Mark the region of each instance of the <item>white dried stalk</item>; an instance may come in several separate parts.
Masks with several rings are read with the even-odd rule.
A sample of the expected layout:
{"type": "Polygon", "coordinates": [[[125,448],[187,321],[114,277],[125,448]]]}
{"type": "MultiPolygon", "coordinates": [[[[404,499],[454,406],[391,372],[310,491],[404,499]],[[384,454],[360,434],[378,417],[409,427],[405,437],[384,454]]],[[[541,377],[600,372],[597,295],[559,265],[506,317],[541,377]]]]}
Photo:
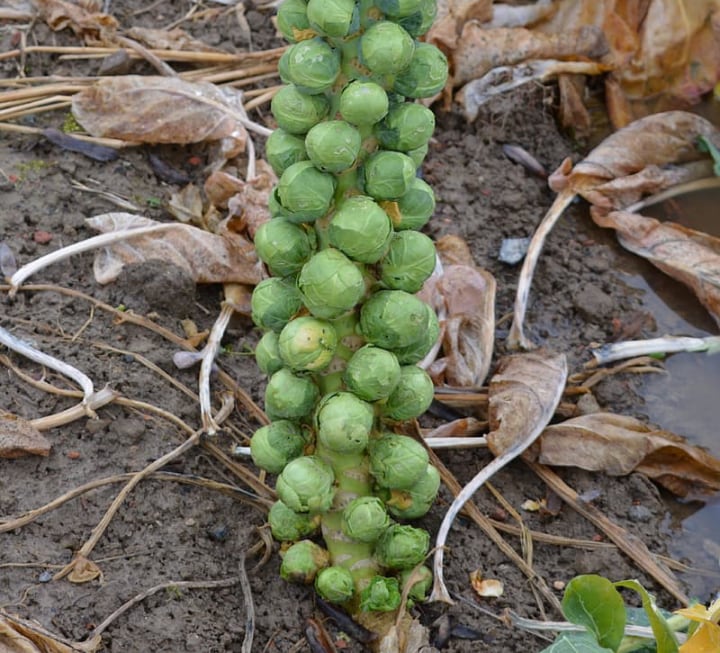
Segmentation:
{"type": "Polygon", "coordinates": [[[720,336],[711,336],[702,338],[696,337],[674,336],[666,336],[658,338],[610,343],[591,349],[592,354],[597,364],[602,365],[614,361],[649,355],[662,355],[681,352],[705,352],[709,354],[720,353],[720,336]]]}

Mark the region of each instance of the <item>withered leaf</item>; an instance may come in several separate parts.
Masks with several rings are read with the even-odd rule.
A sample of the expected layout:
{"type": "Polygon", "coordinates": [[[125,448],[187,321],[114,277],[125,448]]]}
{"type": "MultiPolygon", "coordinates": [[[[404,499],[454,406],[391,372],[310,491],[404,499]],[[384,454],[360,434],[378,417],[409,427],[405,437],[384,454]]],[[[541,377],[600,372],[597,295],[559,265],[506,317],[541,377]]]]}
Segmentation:
{"type": "MultiPolygon", "coordinates": [[[[238,218],[252,239],[259,226],[269,220],[268,201],[271,190],[277,182],[277,177],[268,163],[262,159],[257,161],[256,175],[252,179],[245,181],[239,180],[239,192],[229,198],[227,203],[230,215],[234,218],[238,218]]],[[[210,193],[207,184],[206,191],[210,193]]]]}
{"type": "Polygon", "coordinates": [[[101,648],[102,644],[101,637],[97,636],[90,640],[83,642],[73,642],[60,638],[36,623],[8,613],[0,608],[0,652],[5,653],[93,653],[101,648]]]}
{"type": "Polygon", "coordinates": [[[544,430],[539,441],[538,462],[553,466],[573,466],[592,471],[600,471],[613,476],[625,475],[634,472],[643,473],[679,496],[690,498],[698,498],[720,491],[720,461],[698,447],[687,444],[684,439],[672,433],[657,429],[632,417],[605,413],[595,413],[570,419],[548,427],[544,430]]]}
{"type": "Polygon", "coordinates": [[[177,27],[170,30],[161,29],[145,28],[136,26],[130,28],[127,32],[127,36],[143,43],[149,47],[155,49],[163,49],[181,51],[206,52],[221,52],[221,50],[208,45],[202,41],[193,37],[183,29],[177,27]]]}
{"type": "Polygon", "coordinates": [[[470,572],[470,579],[472,587],[479,596],[496,598],[502,596],[504,592],[504,585],[502,581],[495,579],[484,579],[481,570],[479,569],[470,572]]]}
{"type": "Polygon", "coordinates": [[[31,423],[11,413],[0,409],[0,458],[16,458],[28,455],[37,455],[48,456],[52,445],[31,423]]]}
{"type": "Polygon", "coordinates": [[[73,583],[79,584],[92,581],[94,579],[102,577],[102,572],[98,565],[87,558],[81,556],[74,561],[71,572],[68,576],[68,580],[73,583]]]}
{"type": "Polygon", "coordinates": [[[111,45],[119,23],[113,16],[101,12],[102,2],[90,0],[83,3],[74,3],[63,0],[34,0],[34,4],[39,11],[41,18],[55,31],[69,28],[89,45],[111,45]]]}
{"type": "MultiPolygon", "coordinates": [[[[125,265],[152,259],[160,259],[183,268],[199,283],[233,283],[257,284],[262,277],[253,245],[239,234],[227,231],[221,236],[185,224],[171,224],[160,233],[127,238],[97,252],[94,263],[94,274],[98,283],[105,284],[115,280],[125,265]]],[[[160,225],[161,223],[136,215],[118,212],[96,216],[85,221],[90,227],[103,233],[160,225]]]]}
{"type": "Polygon", "coordinates": [[[184,144],[218,140],[231,137],[243,143],[247,135],[242,122],[240,95],[230,90],[224,91],[213,84],[204,82],[189,82],[173,77],[127,75],[126,76],[102,78],[92,85],[75,94],[72,99],[72,112],[80,124],[93,136],[111,137],[133,142],[184,144]]]}
{"type": "Polygon", "coordinates": [[[433,43],[447,52],[453,51],[457,44],[463,25],[469,20],[486,21],[492,17],[492,0],[439,0],[437,4],[437,14],[436,19],[425,37],[427,41],[433,43]]]}

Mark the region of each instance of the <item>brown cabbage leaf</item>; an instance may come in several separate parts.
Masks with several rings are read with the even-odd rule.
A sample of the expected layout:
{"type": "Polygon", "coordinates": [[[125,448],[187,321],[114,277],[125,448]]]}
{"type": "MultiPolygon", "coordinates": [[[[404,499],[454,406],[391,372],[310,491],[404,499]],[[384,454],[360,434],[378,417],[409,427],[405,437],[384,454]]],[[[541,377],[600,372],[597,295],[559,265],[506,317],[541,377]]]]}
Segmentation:
{"type": "Polygon", "coordinates": [[[0,458],[16,458],[28,455],[37,455],[48,456],[52,445],[30,422],[4,410],[0,410],[0,458]]]}
{"type": "Polygon", "coordinates": [[[113,16],[101,12],[102,4],[101,0],[86,0],[75,3],[62,0],[33,0],[33,4],[37,7],[40,16],[52,30],[59,31],[68,27],[88,45],[112,45],[118,26],[118,22],[113,16]]]}
{"type": "Polygon", "coordinates": [[[102,641],[99,635],[85,642],[73,642],[59,638],[35,622],[8,613],[0,608],[0,652],[5,653],[93,653],[101,648],[102,641]]]}

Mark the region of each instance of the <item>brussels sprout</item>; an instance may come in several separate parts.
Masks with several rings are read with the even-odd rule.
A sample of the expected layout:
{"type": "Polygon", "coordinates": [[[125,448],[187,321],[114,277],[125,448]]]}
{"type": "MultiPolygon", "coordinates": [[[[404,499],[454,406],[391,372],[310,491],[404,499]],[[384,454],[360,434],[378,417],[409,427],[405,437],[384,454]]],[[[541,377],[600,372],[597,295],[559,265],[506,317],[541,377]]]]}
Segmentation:
{"type": "Polygon", "coordinates": [[[342,251],[349,257],[354,260],[366,263],[376,263],[386,252],[393,233],[392,224],[387,214],[372,198],[358,195],[346,199],[334,215],[328,229],[328,236],[331,244],[342,251]]]}
{"type": "Polygon", "coordinates": [[[278,344],[278,334],[273,331],[267,331],[257,344],[255,351],[256,362],[261,371],[265,374],[270,376],[283,367],[283,363],[279,353],[278,344]]]}
{"type": "Polygon", "coordinates": [[[288,167],[294,163],[308,159],[308,155],[305,149],[305,144],[304,139],[279,128],[274,130],[267,140],[265,146],[265,154],[267,159],[276,175],[280,176],[288,167]]]}
{"type": "Polygon", "coordinates": [[[258,467],[274,474],[280,473],[287,463],[302,454],[305,443],[303,436],[299,427],[289,420],[278,420],[260,428],[253,435],[250,445],[251,454],[253,461],[258,467]]]}
{"type": "Polygon", "coordinates": [[[356,125],[370,125],[379,121],[387,114],[389,105],[387,93],[381,86],[373,82],[354,81],[345,87],[340,96],[339,111],[343,118],[350,123],[356,125]]]}
{"type": "Polygon", "coordinates": [[[435,197],[432,189],[426,182],[419,178],[415,177],[411,183],[407,192],[401,197],[397,201],[401,218],[400,222],[394,225],[397,230],[403,230],[408,229],[419,230],[424,226],[432,215],[435,209],[435,197]]]}
{"type": "Polygon", "coordinates": [[[278,194],[278,187],[274,186],[270,192],[268,200],[268,210],[271,218],[284,218],[291,222],[303,222],[299,219],[294,219],[291,213],[284,208],[280,202],[278,194]]]}
{"type": "Polygon", "coordinates": [[[381,565],[386,568],[401,570],[410,569],[422,562],[429,550],[429,534],[425,530],[406,525],[395,524],[389,527],[381,536],[376,546],[375,555],[381,565]]]}
{"type": "Polygon", "coordinates": [[[302,161],[292,165],[284,171],[279,181],[278,188],[278,195],[283,207],[293,214],[293,218],[301,218],[309,222],[323,216],[329,209],[332,202],[335,188],[335,181],[332,175],[320,171],[309,161],[302,161]]]}
{"type": "Polygon", "coordinates": [[[396,357],[392,352],[370,345],[366,345],[356,351],[347,364],[344,377],[347,387],[357,396],[367,401],[374,401],[388,397],[398,383],[400,376],[400,365],[396,357]]]}
{"type": "Polygon", "coordinates": [[[319,94],[331,88],[340,70],[340,54],[323,40],[318,38],[302,41],[291,46],[284,55],[284,66],[279,68],[282,81],[287,84],[293,83],[299,91],[312,95],[319,94]]]}
{"type": "Polygon", "coordinates": [[[329,565],[329,555],[327,551],[310,540],[301,540],[288,548],[285,552],[280,569],[280,575],[284,580],[297,583],[309,584],[314,580],[318,572],[329,565]]]}
{"type": "Polygon", "coordinates": [[[380,576],[376,576],[371,580],[370,584],[361,591],[361,597],[360,606],[361,610],[369,612],[374,611],[389,612],[395,610],[400,606],[401,600],[401,595],[397,578],[391,578],[380,576]]]}
{"type": "Polygon", "coordinates": [[[398,290],[383,290],[373,294],[361,308],[360,321],[360,329],[362,333],[369,342],[385,349],[393,350],[415,344],[421,339],[428,322],[427,305],[414,295],[398,290]]]}
{"type": "Polygon", "coordinates": [[[419,104],[413,103],[404,103],[392,108],[382,122],[377,125],[375,132],[381,145],[387,149],[404,151],[417,149],[428,143],[435,127],[435,116],[431,110],[419,104]]]}
{"type": "Polygon", "coordinates": [[[309,0],[307,6],[307,17],[311,26],[319,32],[327,36],[334,37],[342,37],[348,34],[353,21],[353,16],[355,9],[355,4],[354,0],[309,0]]]}
{"type": "Polygon", "coordinates": [[[333,327],[328,321],[306,316],[297,318],[288,323],[280,333],[278,345],[281,358],[288,367],[295,371],[315,371],[324,369],[329,365],[334,355],[337,344],[337,337],[333,327]]]}
{"type": "Polygon", "coordinates": [[[433,466],[429,464],[424,473],[414,485],[406,490],[393,490],[389,493],[389,497],[386,501],[387,509],[395,518],[408,520],[416,519],[424,515],[430,510],[439,490],[441,480],[438,470],[433,466]]]}
{"type": "Polygon", "coordinates": [[[343,567],[337,566],[332,566],[324,568],[318,573],[315,579],[315,589],[322,598],[330,602],[339,604],[344,603],[352,598],[354,591],[354,583],[351,572],[343,567]]]}
{"type": "Polygon", "coordinates": [[[411,158],[401,152],[387,151],[381,151],[375,153],[368,158],[364,166],[365,182],[365,190],[369,195],[378,200],[391,200],[398,199],[408,191],[415,176],[415,167],[411,158]]]}
{"type": "Polygon", "coordinates": [[[372,25],[361,37],[360,44],[361,60],[373,73],[381,75],[398,73],[407,67],[412,59],[415,48],[414,39],[400,26],[390,21],[381,21],[372,25]]]}
{"type": "Polygon", "coordinates": [[[313,164],[322,170],[329,172],[338,173],[351,167],[355,162],[361,148],[361,137],[359,131],[345,121],[339,120],[320,122],[312,128],[306,135],[305,144],[309,158],[313,164]]]}
{"type": "Polygon", "coordinates": [[[416,38],[423,35],[430,29],[437,15],[437,4],[436,0],[420,0],[418,10],[404,17],[400,18],[397,22],[412,36],[416,38]]]}
{"type": "Polygon", "coordinates": [[[429,306],[425,304],[426,312],[426,327],[417,341],[405,347],[394,348],[393,352],[397,356],[398,360],[401,365],[408,365],[420,362],[426,357],[436,343],[440,332],[439,323],[434,310],[429,306]]]}
{"type": "Polygon", "coordinates": [[[312,127],[322,120],[328,114],[329,104],[326,98],[321,95],[309,95],[302,93],[294,84],[288,84],[279,90],[274,96],[271,102],[271,111],[279,127],[291,134],[300,135],[304,134],[312,127]]]}
{"type": "Polygon", "coordinates": [[[411,159],[416,167],[416,168],[420,168],[424,160],[427,155],[429,148],[427,144],[422,146],[408,151],[406,153],[411,159]]]}
{"type": "Polygon", "coordinates": [[[262,224],[256,232],[254,239],[255,248],[259,258],[265,263],[272,274],[278,276],[288,276],[298,273],[313,251],[313,247],[310,236],[306,230],[286,219],[280,218],[275,218],[262,224]]]}
{"type": "Polygon", "coordinates": [[[304,304],[313,315],[327,319],[335,319],[353,308],[360,300],[365,292],[365,284],[362,273],[354,263],[338,250],[329,248],[316,253],[303,267],[298,278],[298,285],[304,304]]]}
{"type": "Polygon", "coordinates": [[[415,603],[424,601],[432,585],[433,579],[432,571],[427,566],[422,566],[415,569],[408,569],[400,572],[398,578],[403,592],[405,585],[412,580],[412,585],[407,595],[409,600],[415,603]]]}
{"type": "Polygon", "coordinates": [[[268,519],[272,534],[275,539],[279,541],[295,541],[303,537],[311,535],[318,527],[320,523],[319,515],[312,516],[306,513],[298,513],[292,510],[280,501],[276,501],[269,510],[268,519]]]}
{"type": "Polygon", "coordinates": [[[425,281],[432,274],[436,264],[436,253],[433,241],[425,235],[417,231],[402,231],[395,234],[386,255],[381,261],[379,269],[381,281],[389,288],[403,290],[409,293],[416,293],[421,289],[425,281]]]}
{"type": "Polygon", "coordinates": [[[371,496],[357,497],[345,507],[342,517],[342,529],[345,534],[352,539],[367,543],[374,543],[390,525],[390,520],[384,504],[379,498],[371,496]]]}
{"type": "Polygon", "coordinates": [[[384,13],[396,18],[408,16],[420,10],[421,0],[374,0],[374,4],[384,13]]]}
{"type": "Polygon", "coordinates": [[[284,0],[277,10],[277,27],[286,40],[293,43],[297,41],[303,32],[310,28],[307,12],[307,4],[305,0],[284,0]]]}
{"type": "Polygon", "coordinates": [[[380,487],[392,489],[410,489],[425,474],[428,463],[428,453],[422,445],[411,437],[388,433],[371,441],[369,447],[371,473],[380,487]]]}
{"type": "Polygon", "coordinates": [[[397,75],[394,85],[394,90],[408,97],[415,98],[422,98],[431,97],[441,91],[446,85],[448,73],[448,66],[446,57],[436,46],[425,43],[417,43],[411,61],[407,68],[397,75]]]}
{"type": "Polygon", "coordinates": [[[401,421],[418,417],[426,411],[432,402],[434,394],[433,382],[425,371],[414,365],[408,365],[401,368],[401,377],[395,389],[388,398],[383,408],[383,413],[388,418],[401,421]]]}
{"type": "Polygon", "coordinates": [[[292,317],[301,308],[302,300],[300,294],[294,283],[288,280],[277,277],[273,277],[263,280],[256,286],[252,294],[251,303],[251,312],[254,323],[261,328],[270,329],[279,332],[292,317]]]}
{"type": "Polygon", "coordinates": [[[305,513],[321,513],[327,511],[332,503],[334,495],[334,475],[330,466],[316,456],[302,456],[289,462],[278,477],[276,485],[276,489],[278,496],[288,507],[296,512],[305,513]]]}
{"type": "Polygon", "coordinates": [[[332,452],[344,454],[360,453],[366,448],[374,420],[374,411],[371,405],[349,392],[340,392],[326,396],[321,402],[315,418],[318,443],[332,452]]]}
{"type": "Polygon", "coordinates": [[[319,392],[317,387],[311,379],[295,375],[288,368],[282,368],[271,377],[267,385],[265,393],[265,406],[268,416],[272,419],[301,419],[311,414],[319,397],[319,392]]]}

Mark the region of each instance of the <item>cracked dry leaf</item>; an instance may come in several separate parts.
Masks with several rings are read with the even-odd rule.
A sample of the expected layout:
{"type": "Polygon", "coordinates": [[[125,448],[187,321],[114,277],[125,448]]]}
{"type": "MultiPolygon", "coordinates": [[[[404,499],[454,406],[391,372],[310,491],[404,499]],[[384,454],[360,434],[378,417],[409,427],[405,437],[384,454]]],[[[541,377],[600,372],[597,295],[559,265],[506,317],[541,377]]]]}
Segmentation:
{"type": "MultiPolygon", "coordinates": [[[[277,177],[268,163],[261,159],[256,162],[256,175],[249,181],[238,180],[239,191],[227,199],[227,204],[230,215],[233,219],[228,224],[234,224],[239,219],[243,229],[247,231],[250,237],[254,238],[255,233],[262,224],[270,219],[268,204],[270,193],[277,182],[277,177]]],[[[206,182],[205,189],[209,196],[211,191],[206,182]]]]}
{"type": "Polygon", "coordinates": [[[118,22],[114,17],[101,11],[103,3],[99,0],[87,0],[81,3],[74,3],[63,0],[33,0],[33,4],[39,11],[40,18],[44,20],[52,30],[59,31],[68,27],[88,45],[113,45],[114,37],[118,27],[118,22]]]}
{"type": "Polygon", "coordinates": [[[48,456],[52,445],[30,422],[0,408],[0,458],[16,458],[28,455],[35,455],[48,456]]]}
{"type": "Polygon", "coordinates": [[[101,648],[102,642],[100,635],[84,642],[73,642],[59,638],[36,623],[8,613],[0,608],[0,652],[5,653],[93,653],[101,648]]]}
{"type": "Polygon", "coordinates": [[[539,462],[551,466],[572,466],[591,471],[600,471],[612,476],[626,475],[632,472],[642,473],[668,489],[676,495],[687,498],[706,498],[710,494],[720,491],[720,461],[698,447],[687,444],[684,439],[672,433],[655,428],[631,417],[606,413],[593,413],[550,426],[544,430],[533,452],[539,462]]]}
{"type": "MultiPolygon", "coordinates": [[[[128,238],[97,251],[94,263],[94,274],[98,283],[106,284],[116,279],[125,265],[156,259],[177,265],[187,271],[197,283],[228,283],[257,284],[261,278],[261,269],[252,243],[236,233],[227,230],[221,235],[211,233],[189,225],[173,224],[160,233],[128,238]]],[[[118,212],[100,215],[86,220],[88,226],[103,233],[155,226],[162,223],[132,214],[118,212]]]]}
{"type": "Polygon", "coordinates": [[[244,147],[248,134],[243,126],[240,104],[242,95],[232,89],[223,90],[213,84],[205,82],[188,82],[178,78],[151,76],[128,75],[103,78],[72,96],[72,113],[85,130],[94,136],[111,137],[132,142],[188,144],[232,138],[244,147]]]}

